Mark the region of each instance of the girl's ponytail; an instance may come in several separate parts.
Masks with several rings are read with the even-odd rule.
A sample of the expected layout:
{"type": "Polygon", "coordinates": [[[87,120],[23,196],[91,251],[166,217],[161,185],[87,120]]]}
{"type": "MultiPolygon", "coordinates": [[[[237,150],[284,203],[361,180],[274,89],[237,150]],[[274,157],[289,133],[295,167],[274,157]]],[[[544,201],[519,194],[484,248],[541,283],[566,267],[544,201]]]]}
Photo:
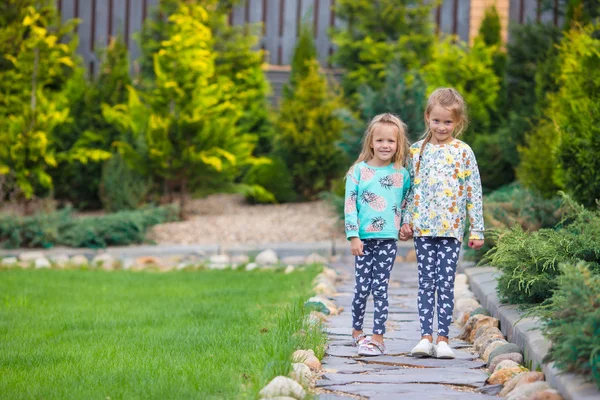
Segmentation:
{"type": "Polygon", "coordinates": [[[426,146],[430,140],[432,136],[431,131],[428,130],[427,135],[422,144],[420,149],[419,156],[416,166],[415,173],[415,178],[417,177],[420,169],[422,155],[426,146]]]}

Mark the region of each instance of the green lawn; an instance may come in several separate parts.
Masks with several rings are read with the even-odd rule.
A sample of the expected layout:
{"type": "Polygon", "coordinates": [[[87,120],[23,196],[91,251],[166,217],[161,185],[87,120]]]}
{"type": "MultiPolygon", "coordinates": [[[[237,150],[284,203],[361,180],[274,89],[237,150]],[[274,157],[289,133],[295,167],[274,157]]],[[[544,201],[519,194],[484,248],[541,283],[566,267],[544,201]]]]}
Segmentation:
{"type": "Polygon", "coordinates": [[[299,304],[311,294],[311,281],[320,269],[313,267],[287,275],[269,271],[210,271],[155,273],[49,270],[0,270],[0,398],[71,399],[142,399],[226,398],[255,397],[259,389],[275,375],[289,371],[288,356],[299,346],[316,347],[323,344],[323,333],[308,329],[301,323],[303,311],[299,304]],[[302,328],[306,335],[293,335],[302,328]]]}

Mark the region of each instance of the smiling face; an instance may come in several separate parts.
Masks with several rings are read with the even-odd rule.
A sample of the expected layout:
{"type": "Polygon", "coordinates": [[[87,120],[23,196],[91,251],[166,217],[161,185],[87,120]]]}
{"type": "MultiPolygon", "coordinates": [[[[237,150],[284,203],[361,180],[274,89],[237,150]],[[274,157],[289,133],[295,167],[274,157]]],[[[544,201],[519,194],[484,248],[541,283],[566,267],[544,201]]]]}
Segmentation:
{"type": "Polygon", "coordinates": [[[398,147],[398,129],[395,125],[387,123],[379,123],[374,129],[370,146],[373,149],[374,157],[369,163],[375,166],[384,166],[388,165],[392,162],[393,158],[397,151],[398,147]]]}
{"type": "Polygon", "coordinates": [[[456,124],[452,111],[436,104],[432,109],[430,113],[426,116],[432,136],[431,141],[432,144],[445,144],[451,142],[453,139],[453,134],[456,124]]]}

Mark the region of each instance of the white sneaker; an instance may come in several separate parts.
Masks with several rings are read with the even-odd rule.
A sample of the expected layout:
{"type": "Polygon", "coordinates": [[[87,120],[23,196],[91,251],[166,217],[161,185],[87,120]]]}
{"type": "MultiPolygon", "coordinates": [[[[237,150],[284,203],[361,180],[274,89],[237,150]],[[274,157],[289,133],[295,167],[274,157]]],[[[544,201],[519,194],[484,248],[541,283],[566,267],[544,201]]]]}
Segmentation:
{"type": "Polygon", "coordinates": [[[454,353],[450,347],[447,343],[442,341],[433,347],[433,351],[434,357],[438,358],[439,359],[454,359],[455,357],[454,353]]]}
{"type": "Polygon", "coordinates": [[[412,356],[423,357],[430,357],[432,354],[433,348],[433,344],[427,339],[423,339],[411,350],[411,354],[412,356]]]}

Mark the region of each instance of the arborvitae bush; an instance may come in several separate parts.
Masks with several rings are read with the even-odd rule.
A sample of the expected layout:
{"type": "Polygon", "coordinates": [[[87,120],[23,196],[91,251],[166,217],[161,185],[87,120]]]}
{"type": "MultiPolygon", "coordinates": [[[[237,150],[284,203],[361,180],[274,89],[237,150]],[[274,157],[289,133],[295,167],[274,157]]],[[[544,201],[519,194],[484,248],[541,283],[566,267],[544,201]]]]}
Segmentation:
{"type": "Polygon", "coordinates": [[[497,133],[486,134],[482,133],[475,136],[471,144],[473,150],[477,157],[479,171],[480,171],[481,180],[484,191],[488,191],[497,189],[514,181],[515,175],[513,168],[506,159],[502,148],[505,138],[501,135],[497,133]]]}
{"type": "MultiPolygon", "coordinates": [[[[244,178],[244,183],[248,185],[259,185],[267,191],[271,193],[276,201],[280,203],[290,202],[296,200],[296,194],[293,188],[293,183],[291,175],[284,161],[278,157],[274,157],[267,163],[259,163],[251,167],[244,178]]],[[[260,203],[265,202],[262,197],[258,196],[252,191],[246,194],[246,199],[251,203],[260,203]]]]}
{"type": "Polygon", "coordinates": [[[117,153],[109,160],[104,164],[100,187],[100,195],[104,209],[111,212],[136,209],[145,201],[146,196],[150,190],[152,184],[151,180],[139,173],[129,167],[121,155],[117,153]]]}
{"type": "Polygon", "coordinates": [[[425,129],[423,117],[427,100],[426,86],[420,73],[413,71],[409,72],[398,62],[393,62],[387,67],[384,86],[377,90],[369,86],[363,86],[358,90],[357,99],[358,112],[354,113],[348,109],[340,110],[338,115],[342,117],[348,128],[344,131],[343,138],[340,144],[350,160],[356,160],[361,150],[365,128],[370,120],[378,114],[389,112],[399,116],[407,126],[409,136],[412,142],[416,141],[423,134],[425,129]]]}
{"type": "MultiPolygon", "coordinates": [[[[56,132],[57,143],[60,150],[75,148],[84,144],[95,147],[110,153],[114,141],[121,139],[118,131],[104,119],[101,108],[103,104],[114,106],[125,101],[127,97],[127,86],[131,84],[127,49],[121,38],[115,38],[101,53],[102,64],[96,76],[86,77],[83,70],[79,70],[67,86],[66,92],[69,104],[71,118],[68,123],[62,125],[56,132]]],[[[79,209],[97,209],[102,206],[99,190],[104,162],[88,159],[84,162],[78,161],[61,165],[52,172],[55,190],[54,195],[57,199],[69,202],[79,209]]]]}
{"type": "MultiPolygon", "coordinates": [[[[456,43],[455,38],[449,37],[436,43],[432,61],[423,68],[423,74],[429,93],[439,87],[454,87],[464,97],[468,107],[469,121],[469,127],[461,138],[468,143],[472,143],[476,135],[485,135],[490,133],[492,114],[497,112],[497,99],[500,88],[499,79],[496,75],[493,68],[493,60],[494,48],[485,45],[482,39],[477,37],[472,47],[462,42],[456,43]]],[[[478,157],[478,162],[484,161],[478,157]]]]}
{"type": "Polygon", "coordinates": [[[573,28],[566,36],[559,49],[561,62],[558,79],[560,89],[552,98],[552,105],[549,114],[556,127],[559,140],[558,157],[560,168],[561,182],[566,191],[577,201],[588,207],[596,206],[596,199],[600,199],[600,127],[600,37],[598,33],[600,23],[582,28],[573,28]]]}
{"type": "Polygon", "coordinates": [[[600,275],[591,271],[585,263],[566,263],[559,266],[562,274],[558,280],[557,288],[549,302],[549,307],[542,314],[543,326],[542,330],[544,334],[551,342],[551,347],[544,361],[553,362],[558,369],[581,375],[593,380],[600,389],[600,275]]]}
{"type": "MultiPolygon", "coordinates": [[[[506,113],[508,117],[505,127],[500,129],[505,157],[513,167],[517,167],[520,159],[516,149],[525,143],[525,133],[531,129],[535,129],[541,117],[541,110],[546,102],[545,98],[548,93],[556,90],[554,75],[559,67],[555,65],[557,51],[555,45],[559,42],[561,35],[560,29],[550,24],[511,24],[511,40],[507,45],[506,85],[507,89],[506,113]]],[[[556,195],[554,190],[550,195],[556,195]]]]}
{"type": "Polygon", "coordinates": [[[492,7],[487,8],[479,30],[479,36],[487,46],[493,47],[493,68],[496,75],[499,79],[500,87],[497,99],[497,112],[491,114],[491,128],[494,131],[504,123],[506,104],[506,81],[505,76],[506,72],[507,56],[506,52],[503,47],[503,43],[501,35],[501,23],[499,15],[495,5],[490,6],[492,7]]]}
{"type": "Polygon", "coordinates": [[[385,80],[386,68],[394,59],[399,58],[403,65],[409,69],[416,69],[426,64],[432,56],[435,37],[431,15],[434,4],[423,0],[338,0],[335,4],[335,16],[345,22],[334,30],[332,36],[334,43],[338,46],[333,56],[335,63],[346,70],[343,81],[345,95],[353,95],[361,85],[367,85],[377,90],[381,88],[385,80]]]}
{"type": "Polygon", "coordinates": [[[283,95],[290,98],[299,81],[305,78],[309,72],[309,62],[312,60],[317,59],[317,52],[313,34],[312,26],[305,23],[303,23],[301,27],[300,34],[295,48],[291,65],[290,83],[283,87],[283,95]]]}
{"type": "Polygon", "coordinates": [[[524,145],[518,147],[521,162],[517,169],[517,175],[520,182],[525,186],[537,191],[547,198],[554,196],[561,187],[558,182],[559,167],[558,160],[558,137],[554,124],[549,120],[545,119],[540,121],[532,130],[526,134],[524,145]]]}
{"type": "Polygon", "coordinates": [[[314,198],[318,193],[329,189],[331,181],[339,175],[344,162],[343,152],[335,145],[340,139],[343,123],[336,113],[341,106],[340,99],[330,92],[325,78],[320,75],[318,62],[314,60],[309,63],[310,68],[306,77],[299,82],[292,98],[283,100],[277,124],[278,132],[275,144],[275,151],[286,163],[292,175],[295,189],[303,198],[308,199],[314,198]]]}

